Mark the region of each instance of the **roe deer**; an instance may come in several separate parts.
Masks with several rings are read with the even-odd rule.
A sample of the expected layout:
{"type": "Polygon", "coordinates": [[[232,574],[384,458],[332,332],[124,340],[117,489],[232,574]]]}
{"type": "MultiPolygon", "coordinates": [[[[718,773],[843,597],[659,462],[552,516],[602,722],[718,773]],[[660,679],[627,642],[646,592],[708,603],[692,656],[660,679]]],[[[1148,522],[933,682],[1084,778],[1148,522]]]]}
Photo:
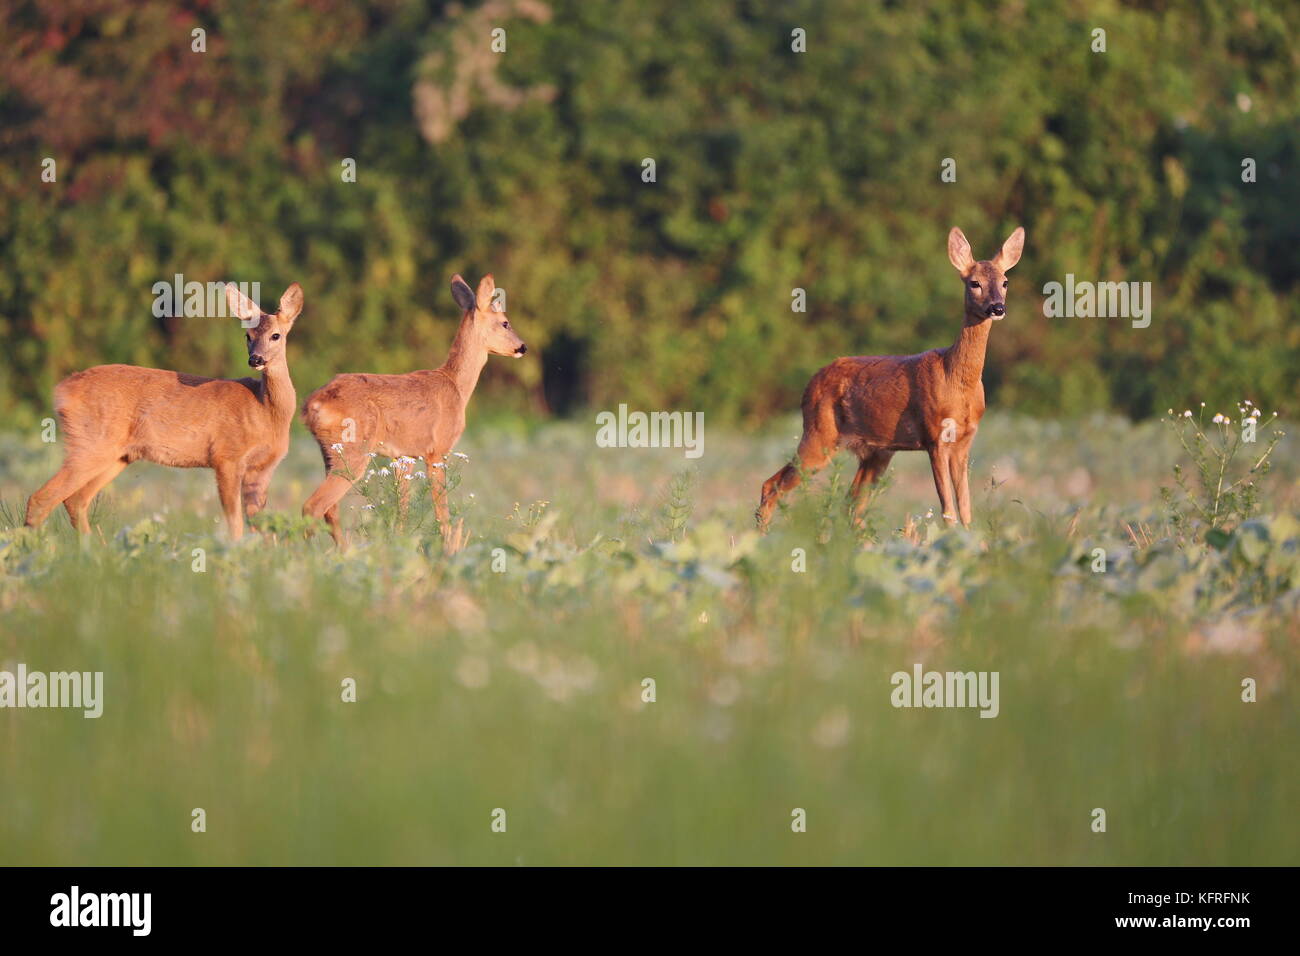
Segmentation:
{"type": "Polygon", "coordinates": [[[266,314],[231,283],[224,286],[228,305],[245,326],[249,367],[263,372],[261,379],[215,379],[156,369],[122,365],[97,366],[71,375],[56,386],[53,398],[64,436],[65,460],[60,470],[27,501],[25,525],[37,528],[62,501],[76,530],[89,533],[88,511],[93,498],[129,464],[140,459],[174,467],[215,469],[220,500],[231,538],[239,539],[244,531],[240,499],[250,517],[263,507],[273,471],[286,454],[296,399],[288,368],[285,348],[288,334],[303,305],[303,289],[295,282],[283,293],[276,314],[266,314]]]}
{"type": "Polygon", "coordinates": [[[756,517],[760,528],[765,530],[780,497],[801,483],[801,472],[811,473],[825,466],[840,448],[848,448],[858,456],[860,464],[850,490],[854,521],[859,521],[870,496],[868,486],[877,483],[896,451],[921,450],[928,452],[944,519],[970,525],[971,513],[968,474],[969,451],[986,406],[981,378],[991,322],[1005,317],[1006,274],[1021,258],[1025,230],[1017,227],[992,260],[974,261],[967,238],[954,226],[948,237],[948,255],[965,285],[965,312],[962,330],[952,346],[907,356],[843,357],[818,371],[809,382],[802,399],[803,431],[795,460],[765,481],[756,517]]]}
{"type": "Polygon", "coordinates": [[[454,550],[446,492],[446,472],[441,459],[450,453],[464,431],[466,408],[489,354],[522,357],[528,349],[513,329],[505,312],[492,310],[495,283],[491,274],[482,277],[476,295],[458,274],[451,279],[451,292],[464,314],[446,361],[440,368],[400,374],[340,374],[310,395],[303,406],[303,419],[319,444],[327,476],[302,507],[304,516],[326,519],[336,545],[344,545],[337,505],[364,472],[369,453],[380,448],[387,457],[423,457],[427,463],[433,503],[446,549],[454,550]]]}

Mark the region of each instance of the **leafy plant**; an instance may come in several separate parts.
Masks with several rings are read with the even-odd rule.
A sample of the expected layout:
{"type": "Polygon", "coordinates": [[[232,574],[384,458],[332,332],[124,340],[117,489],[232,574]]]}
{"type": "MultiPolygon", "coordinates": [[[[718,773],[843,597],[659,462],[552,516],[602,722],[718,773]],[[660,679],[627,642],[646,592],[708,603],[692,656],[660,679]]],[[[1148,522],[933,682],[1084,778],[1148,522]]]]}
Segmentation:
{"type": "Polygon", "coordinates": [[[684,533],[694,508],[694,490],[698,480],[697,472],[691,468],[679,470],[674,474],[661,496],[660,505],[660,537],[668,541],[679,541],[684,533]]]}
{"type": "Polygon", "coordinates": [[[1190,460],[1191,479],[1181,463],[1173,466],[1174,480],[1179,493],[1167,486],[1160,489],[1174,529],[1183,537],[1191,536],[1195,520],[1207,526],[1213,543],[1221,539],[1222,533],[1252,516],[1258,507],[1258,480],[1269,472],[1271,455],[1285,433],[1275,428],[1261,452],[1255,440],[1259,430],[1276,422],[1277,412],[1262,422],[1262,411],[1246,400],[1238,405],[1237,426],[1227,415],[1217,414],[1206,424],[1204,402],[1197,416],[1189,410],[1177,417],[1169,410],[1168,422],[1190,460]]]}

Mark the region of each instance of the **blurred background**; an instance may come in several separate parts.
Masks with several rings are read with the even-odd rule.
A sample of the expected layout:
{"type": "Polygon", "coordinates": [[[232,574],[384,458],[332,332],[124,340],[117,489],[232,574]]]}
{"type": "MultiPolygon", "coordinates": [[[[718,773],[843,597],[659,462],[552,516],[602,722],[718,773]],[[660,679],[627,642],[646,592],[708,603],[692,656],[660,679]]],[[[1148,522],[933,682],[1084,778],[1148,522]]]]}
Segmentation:
{"type": "Polygon", "coordinates": [[[0,411],[12,425],[38,421],[58,378],[88,365],[125,361],[223,377],[244,374],[242,338],[218,320],[153,317],[153,283],[172,279],[260,281],[267,308],[291,280],[303,283],[308,303],[289,354],[300,395],[342,371],[402,371],[441,364],[458,318],[447,279],[492,271],[531,350],[528,362],[488,364],[475,413],[566,417],[613,406],[704,409],[711,421],[750,425],[793,410],[809,374],[837,354],[908,353],[950,343],[960,323],[961,290],[944,253],[947,228],[959,224],[983,258],[1019,223],[1029,231],[1025,257],[1012,275],[1009,318],[993,335],[985,378],[992,406],[1045,418],[1108,411],[1140,418],[1204,400],[1220,408],[1247,396],[1268,409],[1293,397],[1300,364],[1300,178],[1299,5],[1288,2],[782,2],[643,3],[578,0],[221,2],[65,0],[55,5],[0,0],[0,411]],[[1126,319],[1044,318],[1041,287],[1072,272],[1080,280],[1151,281],[1155,303],[1151,327],[1135,330],[1126,319]],[[807,313],[791,312],[793,288],[807,290],[807,313]],[[41,181],[44,158],[56,160],[57,182],[41,181]],[[1257,182],[1242,182],[1242,159],[1254,159],[1257,182]],[[940,181],[944,159],[955,159],[956,182],[940,181]],[[642,182],[643,159],[656,160],[656,182],[642,182]],[[806,31],[806,53],[791,51],[794,29],[806,31]],[[495,28],[505,29],[506,52],[491,51],[495,28]],[[1106,53],[1092,52],[1096,28],[1106,30],[1106,53]],[[206,52],[193,52],[193,30],[204,29],[206,52]],[[344,159],[356,160],[355,183],[342,177],[344,159]]]}

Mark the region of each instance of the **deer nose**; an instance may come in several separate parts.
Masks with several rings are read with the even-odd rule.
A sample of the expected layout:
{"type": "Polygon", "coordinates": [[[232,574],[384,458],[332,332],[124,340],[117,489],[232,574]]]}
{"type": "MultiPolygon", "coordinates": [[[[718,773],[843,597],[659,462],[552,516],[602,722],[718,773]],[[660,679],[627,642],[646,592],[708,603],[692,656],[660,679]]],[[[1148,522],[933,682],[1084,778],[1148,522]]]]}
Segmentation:
{"type": "Polygon", "coordinates": [[[521,344],[516,350],[514,354],[517,356],[523,356],[527,352],[527,348],[526,344],[521,344]]]}
{"type": "Polygon", "coordinates": [[[248,363],[251,368],[257,368],[266,364],[262,356],[255,354],[249,355],[248,363]]]}
{"type": "Polygon", "coordinates": [[[991,306],[989,311],[990,315],[1000,317],[1005,314],[1005,308],[1003,303],[996,303],[991,306]]]}

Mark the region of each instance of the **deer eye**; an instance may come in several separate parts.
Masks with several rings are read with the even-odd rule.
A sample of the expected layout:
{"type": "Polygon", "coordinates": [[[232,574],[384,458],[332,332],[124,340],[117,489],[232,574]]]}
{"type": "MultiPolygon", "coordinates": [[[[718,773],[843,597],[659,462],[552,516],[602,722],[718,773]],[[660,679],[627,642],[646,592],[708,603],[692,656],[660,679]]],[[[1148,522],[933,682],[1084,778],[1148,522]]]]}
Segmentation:
{"type": "Polygon", "coordinates": [[[1004,280],[1003,285],[1004,289],[1008,287],[1008,281],[1004,280]]]}
{"type": "Polygon", "coordinates": [[[505,328],[509,328],[510,324],[508,320],[506,320],[501,323],[501,327],[505,328]]]}
{"type": "Polygon", "coordinates": [[[280,333],[274,333],[271,337],[272,341],[278,340],[282,337],[280,333]]]}
{"type": "Polygon", "coordinates": [[[981,287],[979,281],[970,281],[970,289],[980,289],[981,287]]]}

